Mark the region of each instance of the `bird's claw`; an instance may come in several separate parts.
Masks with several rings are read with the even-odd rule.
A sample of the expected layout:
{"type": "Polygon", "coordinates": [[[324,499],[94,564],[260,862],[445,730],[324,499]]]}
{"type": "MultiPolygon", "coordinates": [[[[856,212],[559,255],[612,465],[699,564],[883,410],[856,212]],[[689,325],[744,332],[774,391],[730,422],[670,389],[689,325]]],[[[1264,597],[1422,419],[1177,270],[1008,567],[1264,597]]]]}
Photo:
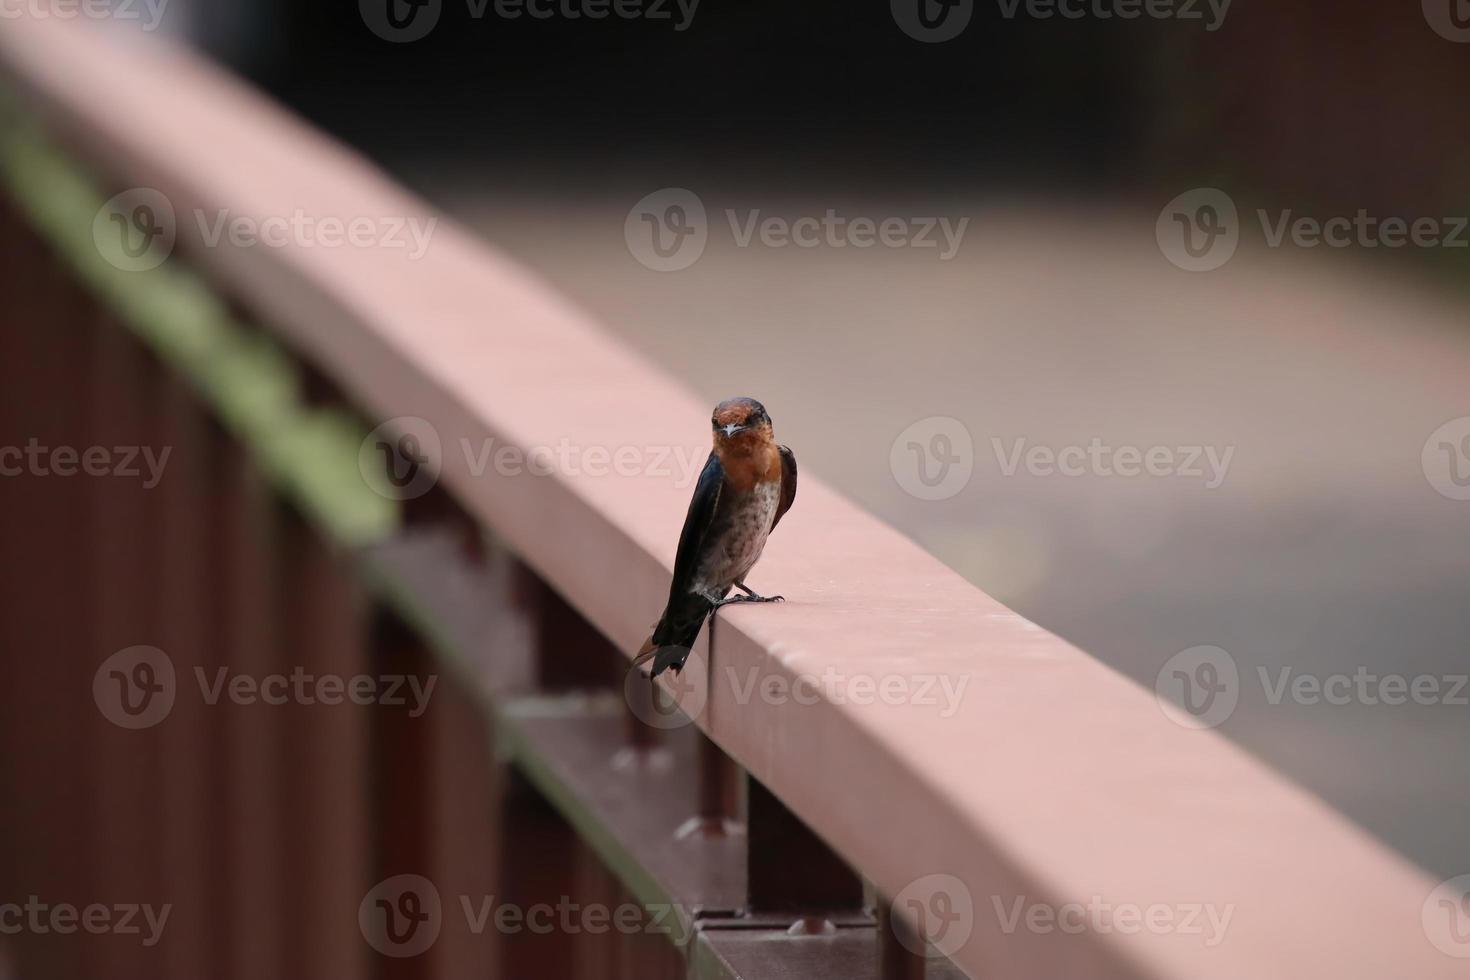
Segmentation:
{"type": "Polygon", "coordinates": [[[741,603],[757,603],[780,602],[786,601],[784,596],[778,595],[768,597],[753,593],[744,595],[730,596],[714,602],[711,615],[717,610],[725,605],[741,603]]]}

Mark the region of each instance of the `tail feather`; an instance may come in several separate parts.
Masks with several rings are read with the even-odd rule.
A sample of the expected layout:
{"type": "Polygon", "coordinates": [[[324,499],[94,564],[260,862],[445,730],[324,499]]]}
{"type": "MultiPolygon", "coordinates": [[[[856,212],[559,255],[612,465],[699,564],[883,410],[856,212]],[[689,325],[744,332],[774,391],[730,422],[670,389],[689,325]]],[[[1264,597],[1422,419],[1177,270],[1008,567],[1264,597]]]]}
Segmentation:
{"type": "Polygon", "coordinates": [[[702,596],[691,596],[677,609],[669,608],[640,649],[633,662],[636,668],[653,659],[650,677],[657,678],[665,669],[672,669],[677,673],[682,669],[703,626],[705,618],[714,606],[702,596]]]}
{"type": "Polygon", "coordinates": [[[657,646],[641,651],[634,663],[635,669],[652,659],[654,663],[649,675],[650,679],[656,679],[665,669],[673,669],[675,673],[679,673],[691,652],[689,647],[670,645],[666,646],[657,646]]]}
{"type": "Polygon", "coordinates": [[[633,662],[634,667],[640,666],[655,656],[658,652],[659,646],[655,641],[652,633],[644,642],[637,653],[633,662]]]}
{"type": "Polygon", "coordinates": [[[689,646],[667,646],[660,649],[654,660],[654,665],[650,673],[650,678],[655,680],[665,669],[671,669],[678,674],[692,651],[689,646]]]}

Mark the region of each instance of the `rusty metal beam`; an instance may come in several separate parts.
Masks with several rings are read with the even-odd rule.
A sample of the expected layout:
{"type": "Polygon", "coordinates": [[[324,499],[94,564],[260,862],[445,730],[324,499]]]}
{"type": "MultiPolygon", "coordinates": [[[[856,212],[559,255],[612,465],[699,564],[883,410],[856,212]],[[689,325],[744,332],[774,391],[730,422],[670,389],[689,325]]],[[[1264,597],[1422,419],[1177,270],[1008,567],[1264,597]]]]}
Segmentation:
{"type": "MultiPolygon", "coordinates": [[[[152,674],[138,674],[136,665],[108,671],[102,681],[108,710],[91,715],[97,776],[92,810],[109,816],[94,826],[85,843],[96,866],[98,893],[129,897],[122,902],[167,902],[159,852],[150,846],[161,816],[160,773],[162,725],[154,712],[167,712],[167,679],[151,654],[152,674]],[[137,707],[139,728],[132,728],[119,710],[129,713],[137,707]]],[[[156,536],[148,494],[137,480],[101,479],[90,482],[87,531],[90,537],[87,617],[94,668],[101,671],[109,658],[133,647],[156,647],[160,633],[148,571],[156,566],[156,536]]],[[[138,343],[113,322],[101,320],[95,334],[88,391],[91,430],[101,446],[157,446],[148,399],[158,379],[156,365],[138,343]]],[[[103,971],[122,980],[149,980],[164,972],[160,954],[114,933],[91,946],[90,974],[103,971]]]]}
{"type": "Polygon", "coordinates": [[[354,913],[372,885],[367,855],[371,853],[369,724],[362,706],[345,699],[345,686],[361,675],[371,677],[367,649],[368,606],[342,556],[295,513],[288,513],[283,531],[282,616],[290,631],[285,635],[287,670],[315,678],[337,678],[344,685],[333,703],[314,694],[283,706],[287,739],[281,764],[286,774],[284,864],[293,871],[278,894],[287,913],[285,936],[288,960],[304,975],[356,980],[368,974],[368,950],[354,913]]]}
{"type": "MultiPolygon", "coordinates": [[[[927,973],[892,974],[880,971],[879,944],[874,930],[845,928],[825,936],[791,936],[786,929],[710,930],[700,934],[691,958],[690,980],[809,980],[814,977],[830,977],[845,980],[907,980],[921,976],[928,980],[963,980],[968,975],[942,957],[928,961],[927,973]]],[[[977,980],[988,980],[987,974],[976,974],[977,980]]],[[[1024,973],[1013,980],[1031,980],[1024,973]]]]}
{"type": "Polygon", "coordinates": [[[225,963],[210,964],[222,918],[207,876],[211,866],[210,769],[223,742],[220,712],[190,693],[196,689],[195,670],[210,674],[221,665],[213,606],[216,596],[217,548],[211,510],[213,468],[211,430],[198,398],[175,373],[165,373],[152,395],[156,443],[170,451],[158,485],[149,492],[150,522],[158,531],[155,597],[159,647],[171,658],[180,690],[167,724],[160,727],[161,751],[158,791],[162,798],[159,854],[163,865],[164,889],[174,907],[169,928],[161,943],[166,977],[184,980],[223,971],[225,963]]]}
{"type": "MultiPolygon", "coordinates": [[[[96,485],[78,476],[44,475],[12,457],[0,482],[0,509],[5,558],[0,564],[0,594],[6,598],[0,621],[0,684],[7,693],[0,708],[0,736],[8,747],[0,764],[9,790],[0,803],[0,838],[8,842],[0,865],[0,893],[22,903],[30,895],[83,895],[96,890],[95,866],[83,849],[94,774],[91,737],[97,713],[91,698],[92,672],[105,656],[94,658],[86,614],[91,599],[83,573],[90,544],[85,514],[96,485]]],[[[71,447],[81,454],[94,432],[85,394],[96,307],[70,290],[55,259],[12,215],[1,219],[6,240],[0,248],[0,283],[7,298],[5,320],[0,326],[0,386],[4,391],[0,443],[13,449],[71,447]]],[[[80,973],[98,954],[96,939],[85,936],[40,935],[23,931],[7,937],[18,973],[80,973]]],[[[49,469],[55,457],[41,457],[40,465],[49,469]]]]}
{"type": "MultiPolygon", "coordinates": [[[[283,720],[280,715],[226,702],[222,704],[223,748],[217,763],[222,774],[219,835],[225,847],[223,886],[228,898],[220,951],[227,977],[242,980],[285,973],[285,919],[280,898],[289,880],[280,858],[284,851],[286,826],[281,814],[286,789],[278,767],[287,745],[283,720]]],[[[218,617],[222,661],[235,673],[258,677],[281,671],[286,663],[280,651],[284,631],[279,602],[279,515],[262,475],[244,447],[227,439],[218,458],[216,516],[220,537],[221,596],[218,617]]]]}

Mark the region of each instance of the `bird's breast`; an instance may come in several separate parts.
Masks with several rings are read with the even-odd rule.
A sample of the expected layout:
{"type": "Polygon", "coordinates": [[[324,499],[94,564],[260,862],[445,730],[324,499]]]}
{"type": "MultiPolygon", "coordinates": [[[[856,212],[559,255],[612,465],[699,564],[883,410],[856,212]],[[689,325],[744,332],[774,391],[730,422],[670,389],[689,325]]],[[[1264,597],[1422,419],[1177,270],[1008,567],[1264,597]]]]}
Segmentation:
{"type": "Polygon", "coordinates": [[[746,575],[759,558],[774,520],[780,497],[779,481],[758,482],[746,493],[732,495],[731,502],[711,536],[697,574],[696,591],[715,592],[726,590],[746,575]]]}

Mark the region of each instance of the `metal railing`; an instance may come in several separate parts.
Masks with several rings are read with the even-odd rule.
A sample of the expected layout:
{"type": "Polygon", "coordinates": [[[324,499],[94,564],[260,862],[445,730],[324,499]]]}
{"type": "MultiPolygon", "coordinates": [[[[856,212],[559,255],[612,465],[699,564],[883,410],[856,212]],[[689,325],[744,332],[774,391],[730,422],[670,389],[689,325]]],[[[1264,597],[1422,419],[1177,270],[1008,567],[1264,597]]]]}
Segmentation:
{"type": "Polygon", "coordinates": [[[170,451],[162,479],[0,480],[7,525],[3,838],[0,896],[172,909],[154,945],[126,932],[23,931],[12,939],[21,976],[161,977],[574,976],[1146,978],[1453,976],[1459,965],[1427,941],[1420,914],[1433,885],[1423,874],[1214,733],[1174,725],[1147,692],[997,603],[811,476],[761,566],[789,602],[724,614],[658,698],[627,665],[663,600],[688,490],[651,465],[607,474],[555,464],[549,449],[699,454],[707,407],[513,265],[355,157],[184,50],[123,45],[61,21],[25,18],[0,24],[0,59],[9,93],[3,142],[6,431],[18,445],[170,451]],[[298,216],[340,224],[438,221],[427,250],[240,240],[229,221],[257,229],[298,216]],[[336,678],[338,708],[294,694],[272,708],[262,677],[336,678]],[[347,690],[358,676],[376,685],[357,711],[347,690]],[[419,699],[387,697],[386,678],[419,699]]]}

